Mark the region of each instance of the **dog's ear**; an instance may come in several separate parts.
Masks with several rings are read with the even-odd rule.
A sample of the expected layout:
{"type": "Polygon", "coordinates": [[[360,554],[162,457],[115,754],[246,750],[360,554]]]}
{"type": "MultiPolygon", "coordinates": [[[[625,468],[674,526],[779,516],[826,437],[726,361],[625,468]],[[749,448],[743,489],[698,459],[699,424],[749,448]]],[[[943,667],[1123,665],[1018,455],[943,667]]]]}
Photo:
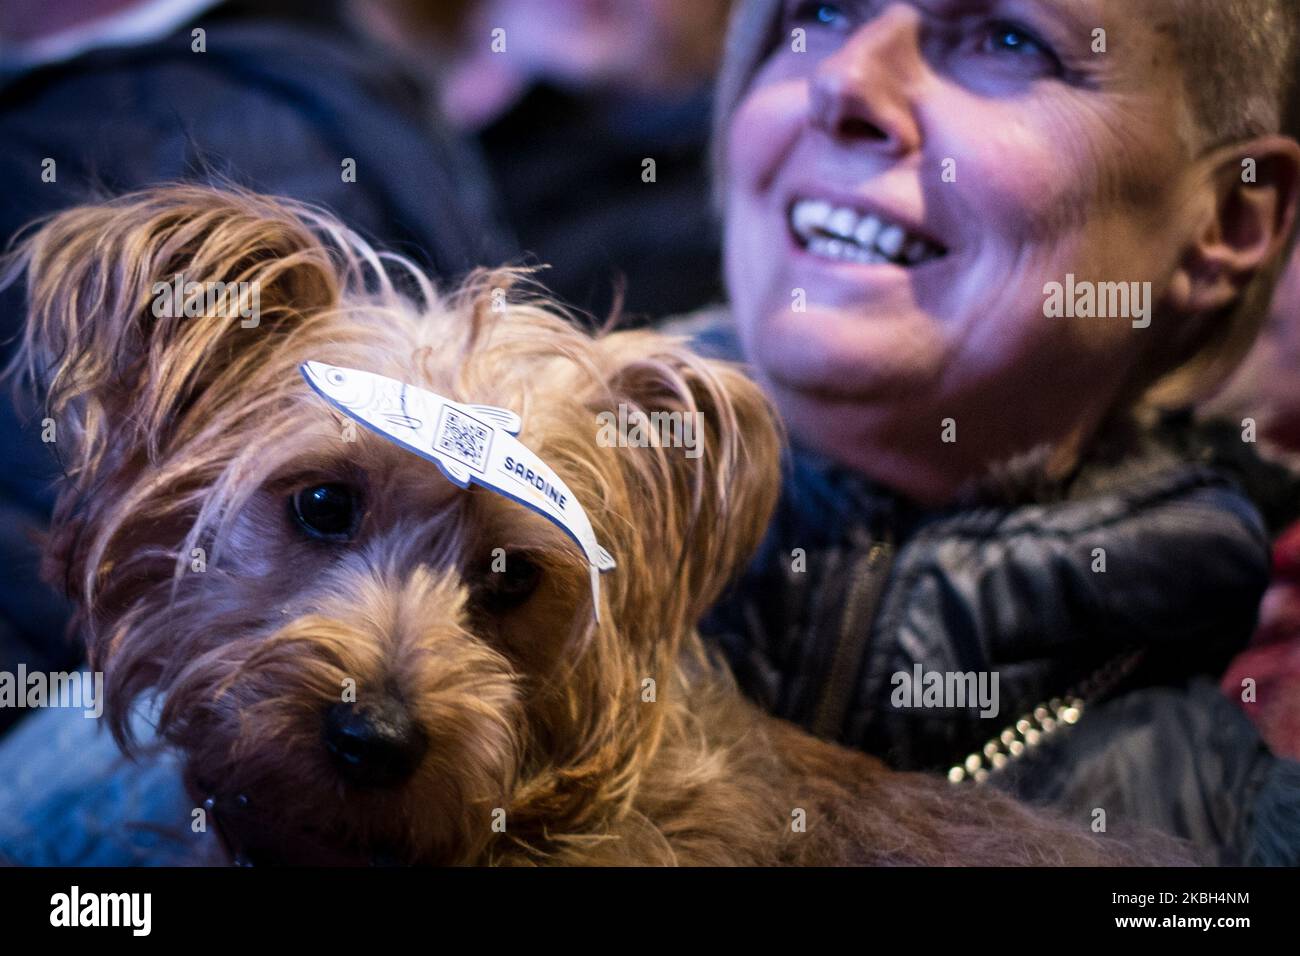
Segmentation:
{"type": "Polygon", "coordinates": [[[58,428],[58,449],[69,477],[82,480],[102,468],[106,455],[144,453],[152,461],[205,390],[220,377],[232,382],[296,317],[333,307],[339,295],[339,269],[310,227],[315,212],[248,193],[195,186],[172,186],[132,194],[105,204],[75,208],[54,216],[20,245],[6,271],[8,281],[25,280],[28,306],[24,338],[10,369],[45,394],[47,413],[58,428]]]}
{"type": "Polygon", "coordinates": [[[628,428],[615,449],[628,490],[625,502],[634,540],[616,542],[636,555],[615,576],[633,608],[662,610],[667,628],[691,628],[754,553],[767,527],[779,489],[779,462],[782,437],[775,411],[758,386],[735,365],[703,358],[679,340],[644,331],[610,333],[600,341],[608,388],[594,404],[603,445],[615,444],[615,432],[628,428]]]}
{"type": "Polygon", "coordinates": [[[201,502],[197,493],[251,437],[265,434],[297,368],[275,358],[289,335],[302,335],[312,317],[328,336],[330,316],[363,256],[347,253],[341,228],[322,212],[242,192],[180,186],[149,190],[100,205],[72,209],[51,218],[19,244],[5,268],[4,282],[25,282],[28,307],[23,339],[8,369],[22,401],[30,390],[43,397],[65,481],[60,489],[44,555],[43,576],[64,589],[77,609],[76,624],[87,623],[91,657],[102,667],[117,639],[121,618],[153,581],[179,568],[180,554],[166,552],[187,537],[201,502]]]}

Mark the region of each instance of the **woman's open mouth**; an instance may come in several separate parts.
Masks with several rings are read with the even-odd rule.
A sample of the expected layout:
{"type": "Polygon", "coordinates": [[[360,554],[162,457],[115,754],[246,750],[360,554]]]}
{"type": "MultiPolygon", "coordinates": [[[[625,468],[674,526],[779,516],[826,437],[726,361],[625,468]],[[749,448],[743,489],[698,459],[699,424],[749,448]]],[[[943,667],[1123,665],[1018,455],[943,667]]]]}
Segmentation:
{"type": "Polygon", "coordinates": [[[942,257],[947,254],[947,249],[933,241],[879,215],[820,199],[798,199],[791,204],[787,214],[790,230],[798,244],[812,255],[832,261],[860,264],[891,264],[906,268],[913,268],[942,257]]]}

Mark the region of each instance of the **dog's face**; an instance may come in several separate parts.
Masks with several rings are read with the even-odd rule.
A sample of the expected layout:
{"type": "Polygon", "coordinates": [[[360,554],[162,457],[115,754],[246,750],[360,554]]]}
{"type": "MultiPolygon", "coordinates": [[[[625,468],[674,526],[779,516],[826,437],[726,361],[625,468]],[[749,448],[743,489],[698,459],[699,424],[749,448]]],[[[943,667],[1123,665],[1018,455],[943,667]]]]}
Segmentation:
{"type": "Polygon", "coordinates": [[[70,480],[56,512],[49,566],[80,606],[94,666],[106,672],[109,714],[123,739],[129,710],[146,690],[161,693],[161,732],[185,752],[192,791],[209,803],[232,850],[255,860],[457,862],[492,858],[502,840],[545,853],[546,840],[592,830],[632,799],[637,769],[648,759],[691,625],[757,543],[775,495],[777,439],[766,402],[745,378],[650,333],[617,333],[594,340],[539,306],[507,302],[505,274],[485,275],[456,299],[416,305],[389,288],[364,291],[364,252],[347,240],[324,248],[314,233],[328,222],[256,197],[175,188],[64,214],[39,233],[26,253],[33,310],[23,354],[46,384],[70,480]],[[462,401],[513,408],[524,421],[519,437],[566,480],[619,567],[602,579],[600,624],[593,613],[587,561],[564,531],[517,503],[484,488],[459,489],[427,461],[344,419],[310,389],[297,370],[308,360],[371,371],[462,401]],[[224,315],[157,317],[141,294],[177,272],[188,281],[258,281],[262,312],[256,328],[224,315]],[[597,415],[620,407],[696,415],[702,428],[698,458],[677,447],[617,447],[599,439],[597,415]]]}

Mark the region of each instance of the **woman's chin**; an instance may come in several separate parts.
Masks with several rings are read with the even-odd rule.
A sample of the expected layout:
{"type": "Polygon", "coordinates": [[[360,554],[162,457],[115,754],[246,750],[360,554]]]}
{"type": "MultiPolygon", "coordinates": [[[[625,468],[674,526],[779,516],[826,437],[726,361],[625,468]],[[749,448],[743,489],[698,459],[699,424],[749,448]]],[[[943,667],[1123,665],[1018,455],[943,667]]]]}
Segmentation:
{"type": "Polygon", "coordinates": [[[746,354],[761,376],[777,386],[828,400],[870,402],[913,397],[933,387],[940,380],[948,351],[937,327],[925,316],[876,315],[855,310],[810,308],[804,313],[793,313],[788,308],[771,314],[746,336],[746,354]]]}
{"type": "Polygon", "coordinates": [[[928,363],[901,361],[899,355],[861,354],[847,355],[806,340],[783,347],[775,340],[759,347],[752,357],[761,381],[773,391],[819,404],[861,406],[922,399],[940,377],[928,363]]]}

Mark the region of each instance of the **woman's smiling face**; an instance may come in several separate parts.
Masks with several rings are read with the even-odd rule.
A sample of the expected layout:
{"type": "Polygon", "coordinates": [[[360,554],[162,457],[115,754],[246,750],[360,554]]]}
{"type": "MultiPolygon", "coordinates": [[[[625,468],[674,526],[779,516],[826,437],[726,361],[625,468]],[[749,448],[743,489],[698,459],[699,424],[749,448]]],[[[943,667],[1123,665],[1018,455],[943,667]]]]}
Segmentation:
{"type": "Polygon", "coordinates": [[[1198,176],[1186,139],[1191,127],[1175,45],[1154,21],[1160,4],[1142,0],[849,0],[837,4],[786,0],[779,40],[733,114],[727,139],[726,268],[733,305],[747,354],[800,439],[920,499],[944,499],[964,479],[1017,452],[1097,427],[1131,378],[1151,337],[1169,333],[1159,307],[1205,205],[1190,200],[1198,176]],[[1073,274],[1079,282],[1150,282],[1155,322],[1143,330],[1126,318],[1072,319],[1046,316],[1044,287],[1073,274]],[[956,422],[956,443],[941,441],[944,418],[956,422]],[[796,30],[802,30],[807,50],[797,50],[796,30]]]}

